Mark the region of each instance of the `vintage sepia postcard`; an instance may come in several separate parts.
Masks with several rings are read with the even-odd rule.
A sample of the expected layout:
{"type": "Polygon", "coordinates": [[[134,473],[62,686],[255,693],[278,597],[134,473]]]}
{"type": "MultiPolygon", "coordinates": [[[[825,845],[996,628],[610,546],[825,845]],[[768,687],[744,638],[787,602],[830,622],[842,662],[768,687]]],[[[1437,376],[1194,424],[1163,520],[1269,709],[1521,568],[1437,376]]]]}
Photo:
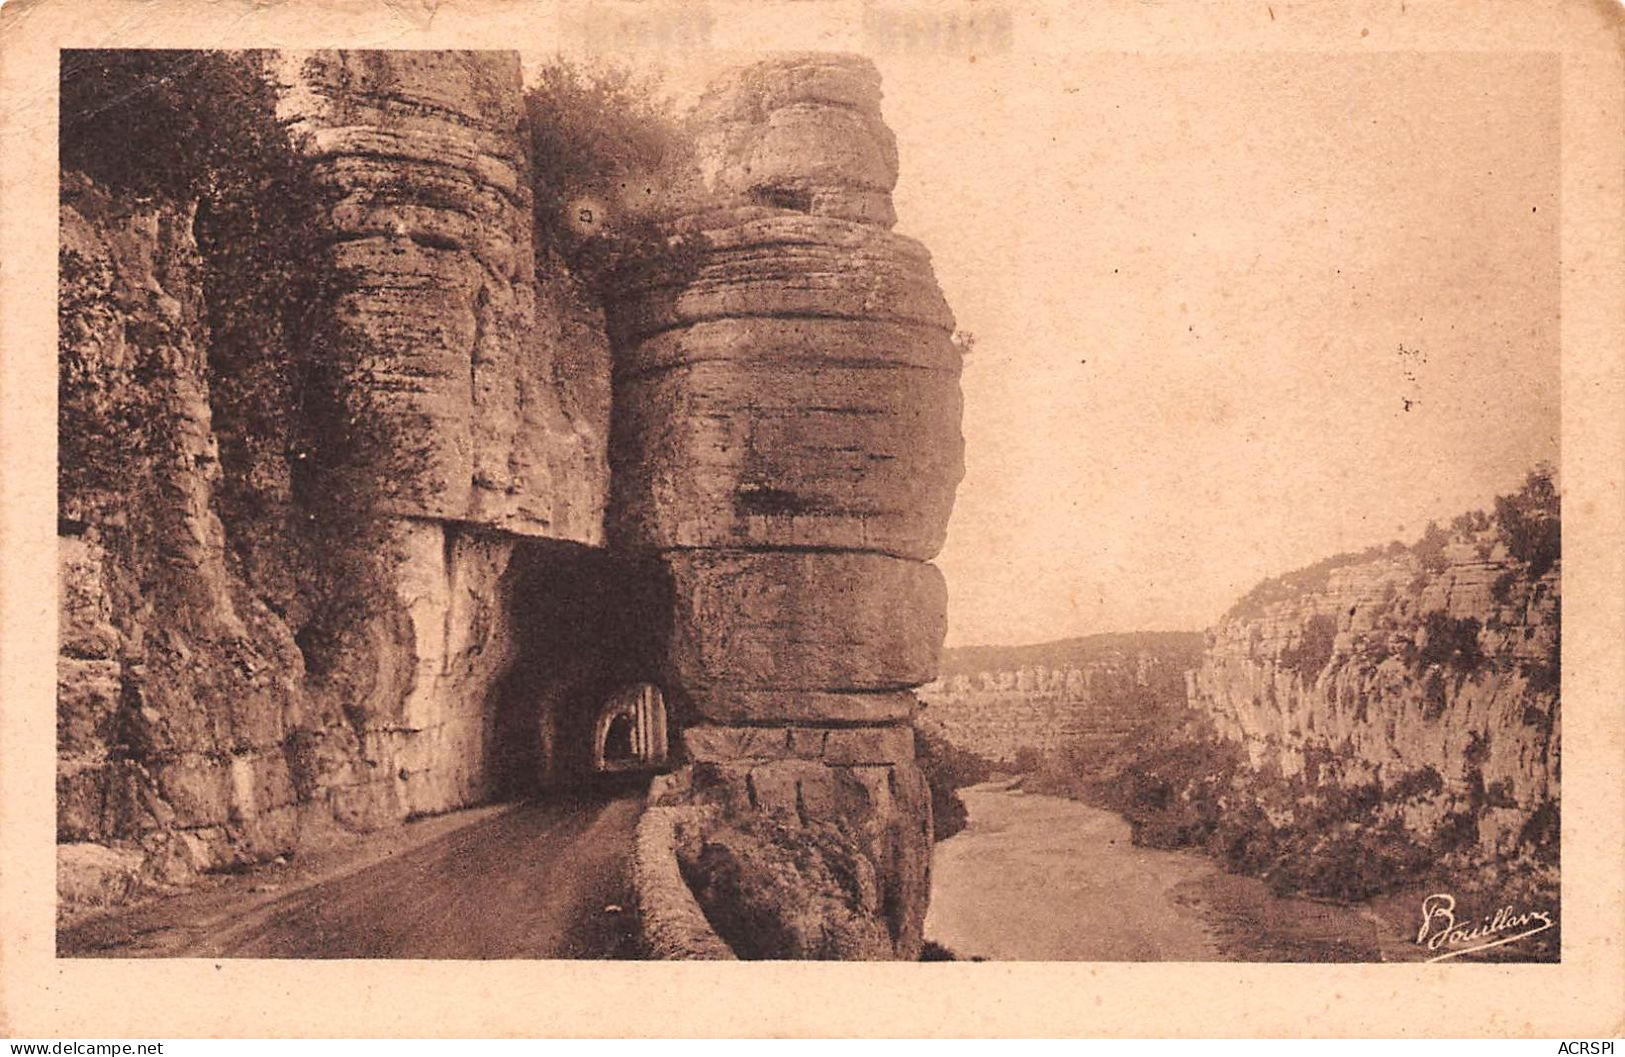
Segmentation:
{"type": "Polygon", "coordinates": [[[1625,342],[1625,98],[1619,10],[1605,3],[1065,3],[897,0],[221,5],[15,0],[0,10],[4,122],[4,848],[0,1028],[13,1035],[1610,1035],[1625,1030],[1621,681],[1625,679],[1625,342]]]}

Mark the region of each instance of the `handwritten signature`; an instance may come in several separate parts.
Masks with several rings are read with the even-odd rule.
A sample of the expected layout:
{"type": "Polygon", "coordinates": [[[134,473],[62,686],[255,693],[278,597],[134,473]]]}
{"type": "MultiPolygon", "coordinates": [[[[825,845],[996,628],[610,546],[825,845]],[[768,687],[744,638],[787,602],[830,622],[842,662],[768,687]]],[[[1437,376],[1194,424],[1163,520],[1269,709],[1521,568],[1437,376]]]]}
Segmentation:
{"type": "Polygon", "coordinates": [[[1435,962],[1511,943],[1550,929],[1556,924],[1548,910],[1517,911],[1511,906],[1501,907],[1477,923],[1457,919],[1457,902],[1453,894],[1433,893],[1423,899],[1421,924],[1415,942],[1436,954],[1425,960],[1435,962]]]}

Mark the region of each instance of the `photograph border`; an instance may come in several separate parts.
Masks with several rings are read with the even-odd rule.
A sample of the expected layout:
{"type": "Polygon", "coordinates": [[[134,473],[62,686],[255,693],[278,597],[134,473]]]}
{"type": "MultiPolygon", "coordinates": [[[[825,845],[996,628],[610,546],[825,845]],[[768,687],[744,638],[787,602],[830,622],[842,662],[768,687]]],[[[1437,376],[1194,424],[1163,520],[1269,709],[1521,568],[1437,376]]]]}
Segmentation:
{"type": "MultiPolygon", "coordinates": [[[[57,144],[57,51],[67,47],[245,48],[590,48],[593,25],[632,27],[610,50],[663,48],[657,19],[677,3],[453,1],[439,3],[295,2],[261,6],[115,0],[12,0],[0,8],[0,336],[0,489],[0,995],[0,1033],[12,1037],[890,1036],[1604,1036],[1625,1033],[1625,719],[1620,710],[1625,658],[1625,252],[1625,72],[1619,7],[1594,0],[1492,4],[1469,0],[1320,3],[1188,2],[1010,3],[1013,49],[1238,54],[1257,51],[1539,51],[1562,55],[1562,478],[1564,494],[1563,951],[1560,965],[1348,965],[1211,963],[753,964],[397,961],[116,960],[56,958],[53,784],[56,590],[55,523],[57,144]]],[[[713,46],[722,51],[863,49],[865,4],[859,0],[708,0],[713,46]]],[[[940,12],[971,5],[965,0],[907,5],[940,12]]]]}

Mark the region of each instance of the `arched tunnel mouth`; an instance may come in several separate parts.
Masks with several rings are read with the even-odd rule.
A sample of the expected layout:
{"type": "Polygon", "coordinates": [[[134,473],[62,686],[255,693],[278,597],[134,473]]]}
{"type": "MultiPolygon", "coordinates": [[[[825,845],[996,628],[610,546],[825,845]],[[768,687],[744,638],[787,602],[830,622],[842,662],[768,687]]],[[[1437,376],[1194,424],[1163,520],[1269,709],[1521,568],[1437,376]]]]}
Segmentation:
{"type": "Polygon", "coordinates": [[[626,714],[616,714],[611,720],[606,733],[603,750],[603,757],[606,765],[615,766],[631,765],[637,762],[638,758],[633,749],[633,720],[626,714]]]}
{"type": "Polygon", "coordinates": [[[623,785],[654,773],[665,763],[667,737],[663,707],[658,732],[647,721],[640,730],[633,711],[607,715],[627,696],[649,686],[658,700],[657,651],[670,625],[671,602],[668,581],[657,562],[600,548],[543,540],[518,543],[505,585],[507,615],[515,631],[515,659],[495,691],[491,749],[494,795],[506,800],[623,785]]]}

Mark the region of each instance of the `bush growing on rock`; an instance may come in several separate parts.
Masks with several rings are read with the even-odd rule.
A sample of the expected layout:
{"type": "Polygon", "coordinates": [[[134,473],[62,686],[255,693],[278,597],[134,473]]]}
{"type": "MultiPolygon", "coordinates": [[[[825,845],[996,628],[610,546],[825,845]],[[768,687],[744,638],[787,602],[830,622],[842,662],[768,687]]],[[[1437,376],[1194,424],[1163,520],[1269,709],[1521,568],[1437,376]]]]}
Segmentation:
{"type": "Polygon", "coordinates": [[[1484,658],[1479,642],[1481,627],[1479,620],[1473,617],[1453,617],[1440,609],[1425,614],[1423,625],[1425,636],[1417,654],[1417,663],[1426,669],[1434,666],[1449,667],[1461,673],[1471,673],[1481,664],[1484,658]]]}
{"type": "Polygon", "coordinates": [[[1423,570],[1429,573],[1438,573],[1443,571],[1449,566],[1449,560],[1445,553],[1445,547],[1449,539],[1449,534],[1439,527],[1436,522],[1429,521],[1422,537],[1412,548],[1412,553],[1420,563],[1423,570]]]}
{"type": "Polygon", "coordinates": [[[956,747],[937,734],[916,727],[915,734],[916,761],[926,778],[931,797],[933,841],[942,841],[963,830],[968,822],[964,803],[957,794],[957,789],[986,781],[993,775],[992,765],[979,755],[956,747]]]}
{"type": "MultiPolygon", "coordinates": [[[[361,356],[346,357],[313,318],[345,294],[345,283],[310,263],[325,243],[320,217],[332,194],[316,182],[298,144],[276,114],[276,97],[265,51],[65,51],[61,67],[62,163],[117,199],[157,198],[195,214],[192,226],[203,267],[201,282],[210,372],[208,398],[220,449],[222,515],[245,526],[283,520],[285,503],[297,500],[304,512],[294,522],[333,541],[365,537],[363,521],[382,480],[403,473],[397,448],[358,402],[366,388],[349,382],[361,356]]],[[[89,453],[69,451],[62,464],[81,474],[98,461],[89,453]]],[[[63,347],[63,383],[72,388],[74,347],[63,347]]],[[[316,554],[378,550],[361,539],[353,548],[314,547],[316,554]]],[[[64,262],[64,289],[74,290],[75,261],[64,262]]],[[[353,580],[357,569],[334,570],[333,587],[353,580]]],[[[72,443],[80,423],[63,423],[61,435],[72,443]]],[[[125,389],[138,392],[149,384],[138,374],[125,389]]]]}
{"type": "Polygon", "coordinates": [[[529,130],[535,222],[534,237],[538,258],[558,257],[584,282],[601,284],[632,255],[653,252],[661,240],[652,223],[659,208],[656,173],[675,164],[684,142],[677,117],[657,80],[616,65],[586,66],[555,58],[536,70],[525,99],[529,130]]]}
{"type": "MultiPolygon", "coordinates": [[[[65,50],[60,63],[60,158],[63,172],[80,174],[122,208],[149,206],[196,213],[192,226],[203,260],[211,362],[230,349],[241,350],[244,367],[277,358],[287,317],[310,302],[299,286],[310,274],[312,196],[285,127],[276,119],[274,94],[261,52],[135,50],[65,50]]],[[[166,432],[140,400],[157,382],[153,364],[137,363],[131,378],[100,379],[122,392],[125,404],[108,424],[126,437],[123,445],[99,443],[91,389],[98,383],[82,362],[82,343],[65,327],[61,347],[60,464],[64,493],[129,485],[131,461],[143,455],[152,438],[166,432]]],[[[265,433],[290,449],[286,394],[268,400],[272,375],[289,389],[288,372],[257,368],[250,372],[223,372],[209,394],[217,415],[229,420],[233,411],[250,409],[265,433]]],[[[110,284],[85,274],[85,264],[69,249],[62,256],[60,313],[69,321],[89,308],[77,300],[110,284]]],[[[63,180],[63,195],[77,194],[81,185],[70,177],[63,180]]],[[[237,454],[226,440],[222,458],[237,454]]]]}
{"type": "Polygon", "coordinates": [[[286,141],[286,132],[275,119],[274,89],[262,73],[264,52],[154,50],[64,50],[60,63],[60,161],[63,169],[81,172],[113,194],[165,198],[177,205],[224,190],[244,176],[247,161],[276,153],[286,141]]]}
{"type": "Polygon", "coordinates": [[[1497,497],[1495,504],[1495,517],[1501,540],[1515,559],[1528,565],[1530,578],[1539,578],[1555,565],[1561,555],[1560,497],[1554,482],[1552,469],[1544,463],[1529,473],[1520,491],[1512,495],[1497,497]]]}
{"type": "Polygon", "coordinates": [[[1281,665],[1295,672],[1311,683],[1330,662],[1337,632],[1337,619],[1330,614],[1315,613],[1306,623],[1296,644],[1282,653],[1281,665]]]}

